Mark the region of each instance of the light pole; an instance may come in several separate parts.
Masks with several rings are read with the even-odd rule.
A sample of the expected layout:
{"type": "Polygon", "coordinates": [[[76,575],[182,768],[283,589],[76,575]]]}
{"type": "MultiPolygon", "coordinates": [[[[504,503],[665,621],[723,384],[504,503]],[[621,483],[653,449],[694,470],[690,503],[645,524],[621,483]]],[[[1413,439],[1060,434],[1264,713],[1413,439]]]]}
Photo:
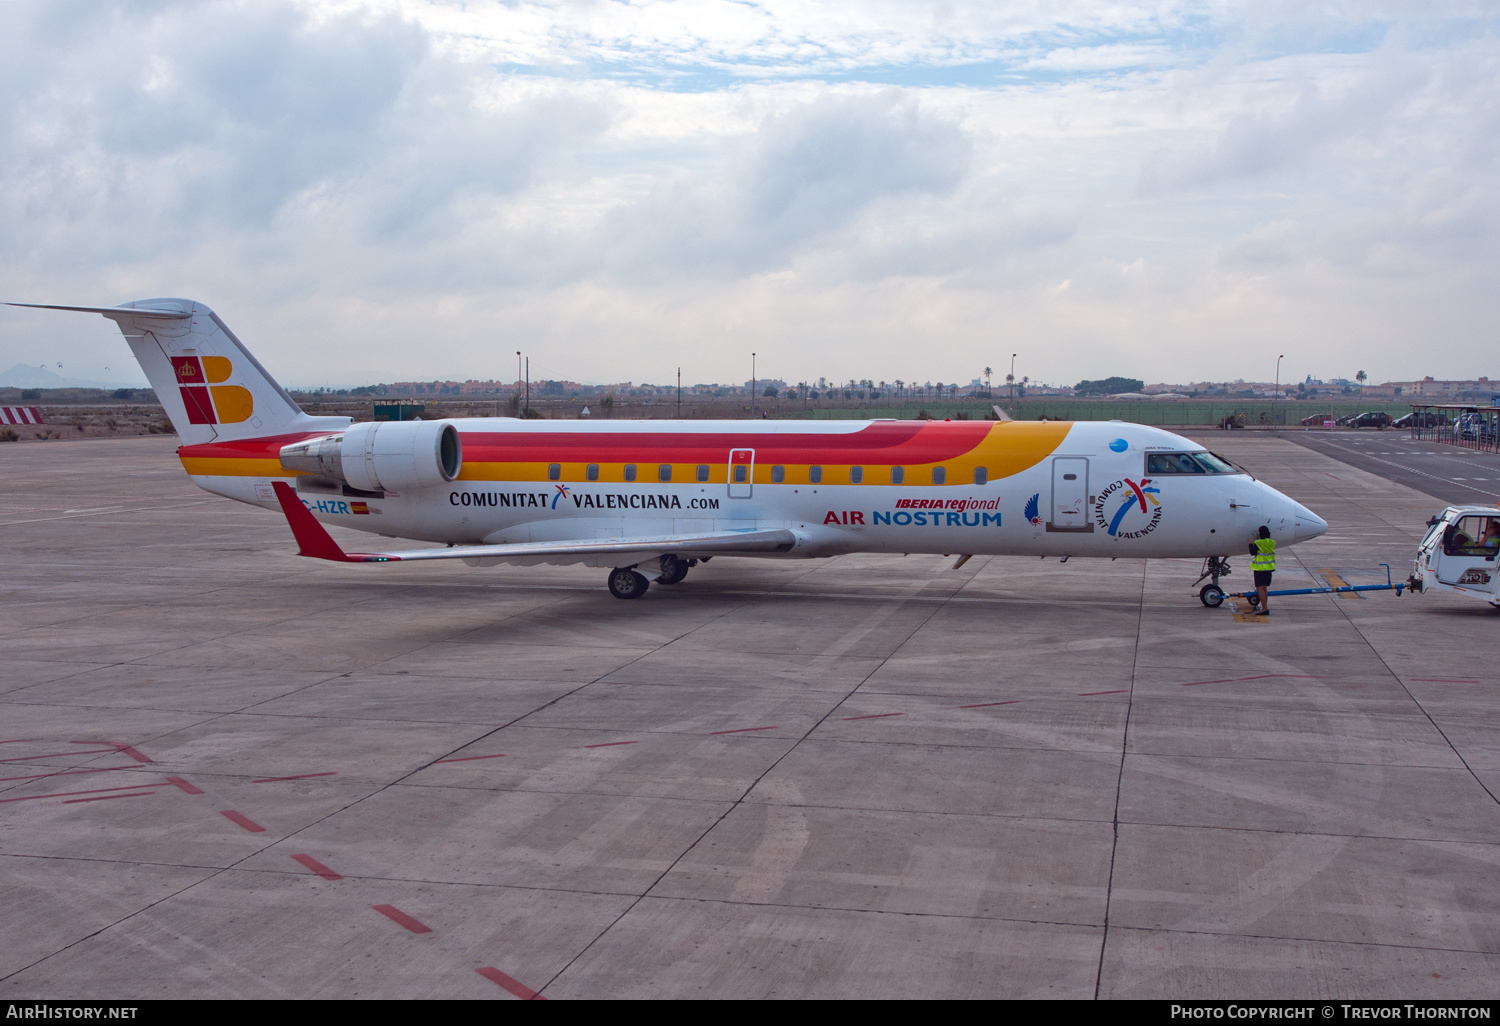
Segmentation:
{"type": "Polygon", "coordinates": [[[520,402],[519,404],[522,380],[522,355],[521,351],[515,351],[518,358],[517,391],[516,395],[517,403],[517,411],[519,417],[520,409],[520,402]]]}
{"type": "Polygon", "coordinates": [[[1014,416],[1015,408],[1015,380],[1014,375],[1015,361],[1017,354],[1013,353],[1012,355],[1009,379],[1010,385],[1010,413],[1014,416]]]}
{"type": "Polygon", "coordinates": [[[752,355],[751,404],[750,411],[752,415],[752,419],[755,412],[756,404],[756,370],[755,366],[756,354],[753,350],[752,355]]]}
{"type": "Polygon", "coordinates": [[[1284,354],[1279,354],[1277,359],[1276,370],[1276,379],[1273,391],[1272,426],[1274,432],[1276,429],[1276,415],[1277,401],[1279,398],[1279,370],[1281,361],[1284,357],[1284,354]]]}

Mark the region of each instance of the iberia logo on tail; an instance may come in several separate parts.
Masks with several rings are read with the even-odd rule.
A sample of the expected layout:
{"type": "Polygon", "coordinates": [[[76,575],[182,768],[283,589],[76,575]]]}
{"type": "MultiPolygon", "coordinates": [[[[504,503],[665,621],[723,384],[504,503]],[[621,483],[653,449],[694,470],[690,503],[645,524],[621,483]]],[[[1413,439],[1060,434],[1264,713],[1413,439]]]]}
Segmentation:
{"type": "Polygon", "coordinates": [[[179,391],[190,424],[231,424],[246,421],[253,415],[253,395],[241,385],[225,384],[234,370],[229,358],[218,356],[175,356],[170,358],[180,386],[179,391]]]}

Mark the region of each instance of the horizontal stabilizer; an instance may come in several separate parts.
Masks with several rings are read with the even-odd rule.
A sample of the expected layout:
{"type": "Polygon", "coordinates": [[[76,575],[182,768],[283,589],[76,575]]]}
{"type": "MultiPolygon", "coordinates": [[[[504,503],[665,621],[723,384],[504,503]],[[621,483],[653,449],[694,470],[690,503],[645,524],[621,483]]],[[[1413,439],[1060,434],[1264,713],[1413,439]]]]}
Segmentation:
{"type": "Polygon", "coordinates": [[[345,553],[287,484],[278,480],[272,485],[299,546],[299,555],[339,562],[383,562],[451,559],[507,561],[559,557],[605,557],[616,554],[644,558],[654,555],[672,554],[705,555],[788,551],[796,545],[796,537],[790,530],[727,531],[678,536],[664,536],[604,541],[567,540],[548,542],[464,546],[371,553],[345,553]]]}
{"type": "Polygon", "coordinates": [[[7,302],[6,305],[31,308],[97,313],[107,316],[125,315],[162,317],[169,319],[185,319],[192,316],[192,311],[173,308],[151,307],[106,307],[40,304],[7,302]]]}

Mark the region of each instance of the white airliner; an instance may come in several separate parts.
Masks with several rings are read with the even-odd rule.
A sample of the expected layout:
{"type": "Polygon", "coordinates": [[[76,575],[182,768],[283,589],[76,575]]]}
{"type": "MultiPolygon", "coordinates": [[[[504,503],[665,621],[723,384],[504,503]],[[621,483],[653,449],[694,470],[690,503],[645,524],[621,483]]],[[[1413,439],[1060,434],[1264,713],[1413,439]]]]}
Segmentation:
{"type": "Polygon", "coordinates": [[[1204,604],[1219,605],[1218,577],[1261,524],[1284,546],[1321,535],[1328,525],[1314,513],[1185,438],[1151,427],[1114,422],[856,421],[569,421],[486,418],[364,423],[305,414],[210,308],[189,299],[150,299],[115,307],[11,304],[98,313],[117,322],[183,442],[177,453],[195,483],[213,493],[285,513],[303,555],[348,563],[460,558],[470,565],[570,563],[606,568],[612,595],[638,599],[652,582],[677,584],[697,562],[720,555],[807,559],[857,552],[1207,559],[1204,604]],[[447,547],[352,553],[343,551],[321,524],[334,524],[390,537],[447,543],[447,547]]]}

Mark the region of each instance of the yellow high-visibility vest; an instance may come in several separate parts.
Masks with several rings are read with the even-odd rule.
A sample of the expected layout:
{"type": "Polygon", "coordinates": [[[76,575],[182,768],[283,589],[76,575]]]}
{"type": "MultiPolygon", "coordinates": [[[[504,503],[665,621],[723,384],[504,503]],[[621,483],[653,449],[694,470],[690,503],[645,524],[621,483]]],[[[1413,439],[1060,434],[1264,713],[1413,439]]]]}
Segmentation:
{"type": "Polygon", "coordinates": [[[1258,539],[1253,542],[1258,552],[1252,557],[1251,566],[1252,571],[1275,571],[1275,555],[1276,541],[1272,539],[1258,539]]]}

